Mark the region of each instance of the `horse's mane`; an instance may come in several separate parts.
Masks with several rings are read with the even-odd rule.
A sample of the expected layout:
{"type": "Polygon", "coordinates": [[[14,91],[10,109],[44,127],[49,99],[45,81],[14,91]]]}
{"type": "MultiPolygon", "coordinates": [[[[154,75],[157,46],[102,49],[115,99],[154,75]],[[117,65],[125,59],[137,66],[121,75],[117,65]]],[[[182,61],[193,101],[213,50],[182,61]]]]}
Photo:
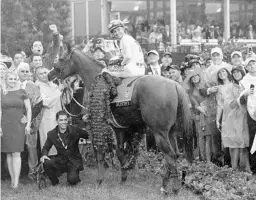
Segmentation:
{"type": "Polygon", "coordinates": [[[106,67],[100,62],[91,56],[86,53],[83,52],[78,49],[75,49],[78,51],[87,58],[88,61],[93,65],[97,65],[103,69],[104,68],[106,67]]]}
{"type": "Polygon", "coordinates": [[[95,64],[100,66],[102,69],[106,67],[100,62],[91,56],[85,53],[81,52],[84,54],[85,54],[85,55],[89,60],[95,64]]]}

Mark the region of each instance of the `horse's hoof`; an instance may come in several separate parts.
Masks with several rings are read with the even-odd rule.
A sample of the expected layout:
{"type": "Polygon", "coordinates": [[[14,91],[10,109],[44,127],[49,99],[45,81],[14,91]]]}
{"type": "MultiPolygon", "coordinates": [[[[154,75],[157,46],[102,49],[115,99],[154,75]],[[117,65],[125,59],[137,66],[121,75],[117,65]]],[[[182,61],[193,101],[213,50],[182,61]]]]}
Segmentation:
{"type": "Polygon", "coordinates": [[[175,195],[179,193],[179,188],[173,188],[172,191],[174,195],[175,193],[175,195]]]}
{"type": "Polygon", "coordinates": [[[160,191],[161,195],[166,196],[168,195],[168,191],[166,190],[162,187],[161,187],[160,191]]]}
{"type": "Polygon", "coordinates": [[[125,178],[120,181],[120,185],[124,185],[127,179],[128,178],[125,178]]]}
{"type": "Polygon", "coordinates": [[[97,179],[97,188],[101,186],[103,181],[102,179],[97,179]]]}

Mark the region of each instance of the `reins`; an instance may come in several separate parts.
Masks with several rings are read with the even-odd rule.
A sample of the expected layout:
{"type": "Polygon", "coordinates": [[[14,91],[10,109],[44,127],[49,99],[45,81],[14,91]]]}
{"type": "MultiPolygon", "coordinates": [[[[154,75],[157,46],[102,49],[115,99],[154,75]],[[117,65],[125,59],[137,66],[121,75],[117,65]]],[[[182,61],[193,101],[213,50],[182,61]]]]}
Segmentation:
{"type": "MultiPolygon", "coordinates": [[[[67,110],[63,100],[63,96],[64,96],[66,92],[65,93],[64,89],[61,95],[61,104],[64,111],[69,115],[73,117],[77,117],[81,115],[82,111],[81,109],[81,112],[77,114],[73,114],[71,113],[67,110]]],[[[70,101],[70,104],[72,100],[80,107],[85,110],[87,109],[82,105],[75,99],[73,95],[72,96],[72,97],[70,101]]]]}
{"type": "Polygon", "coordinates": [[[70,87],[65,88],[62,92],[61,97],[61,103],[62,107],[67,114],[73,117],[79,117],[77,116],[81,115],[82,111],[81,109],[81,112],[77,114],[73,114],[69,112],[66,108],[64,101],[64,96],[65,94],[67,98],[67,95],[66,95],[68,91],[71,91],[67,94],[69,95],[69,93],[71,97],[69,103],[68,103],[69,105],[72,101],[72,100],[81,108],[85,110],[86,110],[86,108],[74,98],[74,93],[72,88],[70,87]]]}

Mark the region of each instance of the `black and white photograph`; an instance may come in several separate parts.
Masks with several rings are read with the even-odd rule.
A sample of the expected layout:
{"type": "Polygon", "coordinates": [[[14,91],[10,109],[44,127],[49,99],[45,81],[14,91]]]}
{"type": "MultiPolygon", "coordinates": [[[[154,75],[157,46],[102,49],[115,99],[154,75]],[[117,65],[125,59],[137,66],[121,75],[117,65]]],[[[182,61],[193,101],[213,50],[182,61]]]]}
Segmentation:
{"type": "Polygon", "coordinates": [[[256,21],[256,0],[0,0],[1,16],[0,31],[0,97],[1,187],[0,191],[2,200],[179,200],[256,200],[256,21]]]}

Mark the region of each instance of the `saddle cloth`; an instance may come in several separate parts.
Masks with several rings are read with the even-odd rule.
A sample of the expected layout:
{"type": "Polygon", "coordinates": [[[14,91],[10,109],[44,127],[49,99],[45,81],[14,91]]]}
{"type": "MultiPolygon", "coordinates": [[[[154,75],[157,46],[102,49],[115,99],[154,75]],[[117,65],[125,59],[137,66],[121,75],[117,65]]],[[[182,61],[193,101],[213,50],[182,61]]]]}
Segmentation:
{"type": "Polygon", "coordinates": [[[131,104],[131,100],[134,87],[137,81],[142,76],[135,76],[137,77],[132,77],[123,79],[121,84],[118,86],[117,87],[117,91],[118,95],[111,103],[112,105],[110,106],[119,107],[130,106],[131,104]]]}
{"type": "MultiPolygon", "coordinates": [[[[122,82],[117,88],[118,95],[110,104],[112,108],[125,107],[130,106],[132,105],[131,100],[134,87],[139,78],[143,76],[135,76],[137,77],[132,77],[123,79],[122,82]]],[[[115,118],[112,112],[111,113],[111,121],[112,125],[116,128],[129,128],[126,126],[122,126],[115,118]]]]}

